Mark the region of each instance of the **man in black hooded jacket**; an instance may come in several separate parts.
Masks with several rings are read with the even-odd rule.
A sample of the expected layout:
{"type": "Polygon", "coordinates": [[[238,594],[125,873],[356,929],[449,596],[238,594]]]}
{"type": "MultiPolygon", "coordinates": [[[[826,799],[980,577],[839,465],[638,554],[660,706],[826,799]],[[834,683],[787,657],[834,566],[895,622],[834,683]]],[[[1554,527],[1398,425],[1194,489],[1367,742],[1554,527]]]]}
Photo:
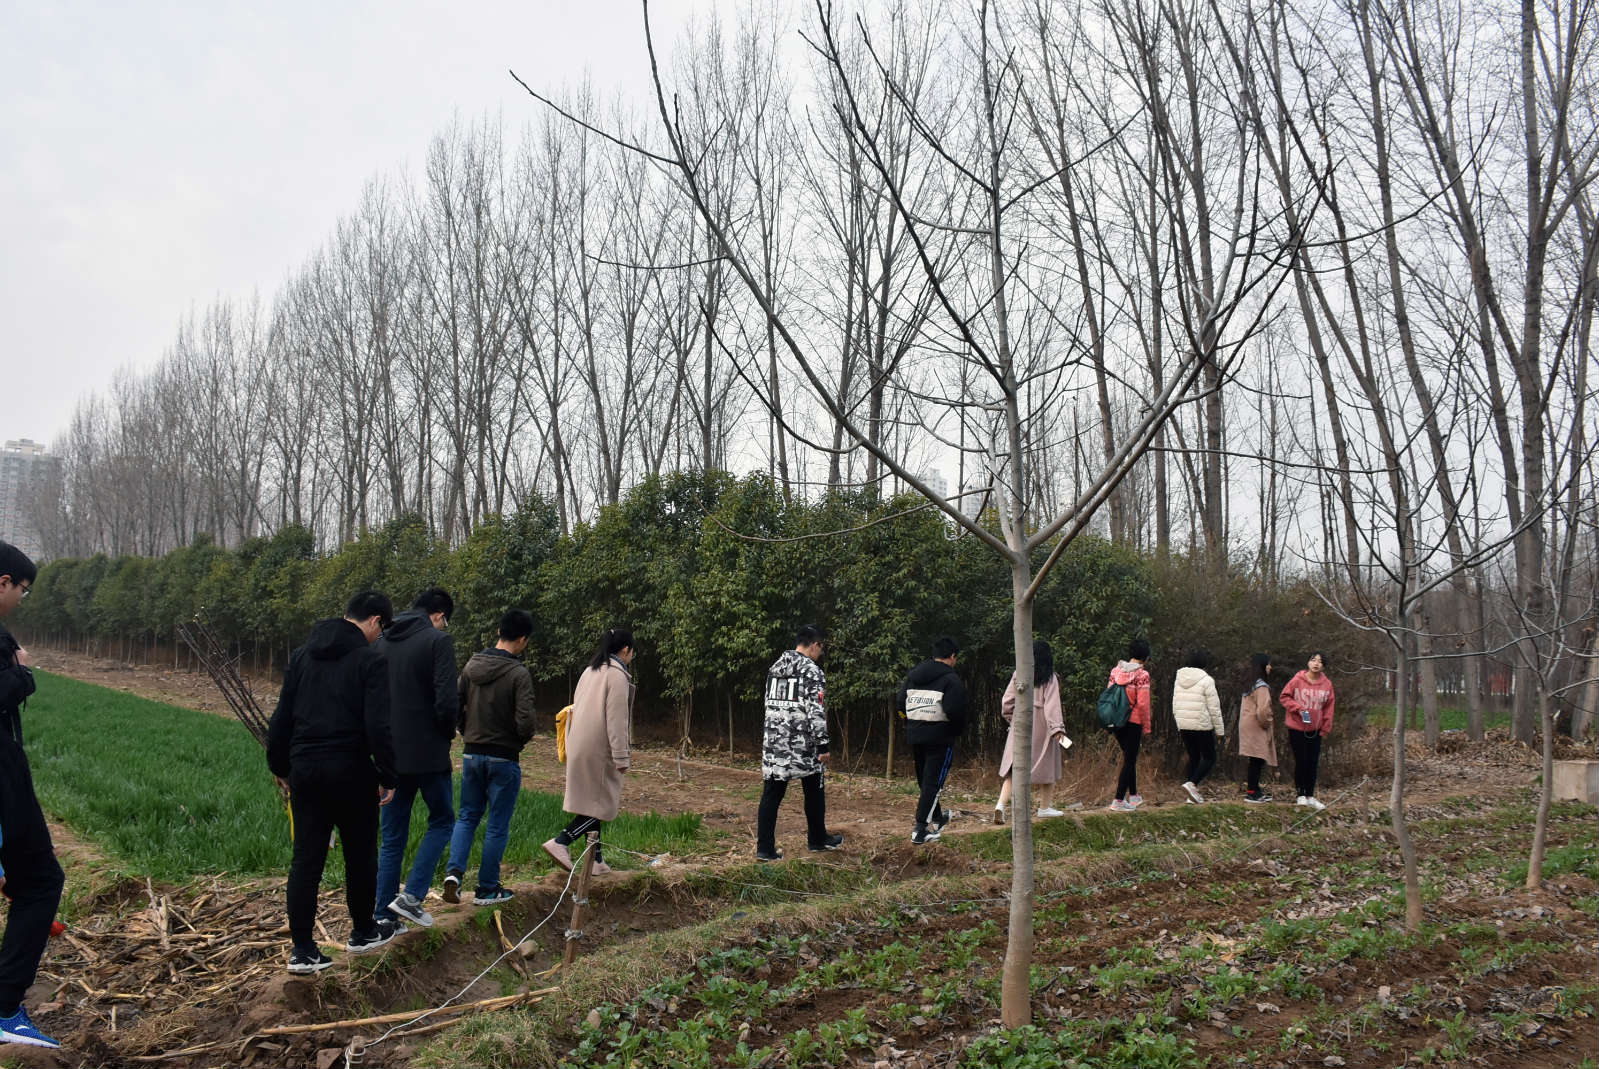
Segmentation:
{"type": "Polygon", "coordinates": [[[378,866],[377,919],[406,919],[427,928],[434,919],[423,907],[433,875],[450,840],[454,824],[451,747],[457,727],[459,703],[454,642],[446,629],[454,608],[453,597],[437,586],[419,593],[410,611],[397,615],[378,645],[388,664],[392,724],[399,782],[392,804],[384,810],[378,866]],[[414,800],[420,794],[428,810],[428,822],[404,886],[399,886],[414,800]]]}
{"type": "Polygon", "coordinates": [[[397,776],[389,719],[388,672],[383,656],[372,645],[392,618],[392,604],[384,594],[367,591],[353,596],[343,618],[317,620],[306,643],[291,654],[277,706],[268,727],[268,762],[272,772],[290,791],[295,845],[287,887],[287,907],[292,945],[289,973],[312,974],[332,965],[313,938],[318,888],[335,827],[344,850],[347,903],[354,929],[346,949],[354,954],[376,949],[397,934],[395,925],[374,923],[378,810],[392,798],[397,776]]]}
{"type": "Polygon", "coordinates": [[[931,658],[916,665],[907,675],[897,695],[897,707],[905,713],[920,794],[914,820],[912,843],[921,844],[937,841],[950,816],[938,801],[952,764],[956,744],[966,726],[968,703],[966,690],[954,666],[959,647],[953,638],[941,637],[933,643],[931,658]]]}
{"type": "MultiPolygon", "coordinates": [[[[55,856],[46,819],[35,796],[30,767],[23,746],[20,707],[35,690],[30,657],[4,627],[0,625],[0,892],[11,901],[0,945],[0,1043],[57,1048],[59,1043],[33,1026],[22,1000],[34,982],[63,888],[64,874],[55,856]]],[[[0,619],[14,611],[29,594],[38,568],[18,547],[0,540],[0,619]]]]}

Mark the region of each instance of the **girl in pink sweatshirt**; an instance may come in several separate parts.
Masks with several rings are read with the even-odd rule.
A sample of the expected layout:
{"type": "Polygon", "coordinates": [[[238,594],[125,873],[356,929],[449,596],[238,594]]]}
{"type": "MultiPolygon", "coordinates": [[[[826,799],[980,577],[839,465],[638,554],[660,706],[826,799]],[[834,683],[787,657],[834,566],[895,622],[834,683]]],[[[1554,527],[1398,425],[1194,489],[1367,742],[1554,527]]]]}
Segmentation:
{"type": "Polygon", "coordinates": [[[1324,672],[1325,658],[1321,652],[1315,652],[1309,658],[1305,669],[1295,674],[1281,692],[1280,700],[1286,711],[1285,724],[1295,761],[1297,804],[1319,810],[1325,807],[1315,796],[1316,780],[1322,741],[1331,728],[1334,716],[1335,698],[1334,687],[1324,672]]]}

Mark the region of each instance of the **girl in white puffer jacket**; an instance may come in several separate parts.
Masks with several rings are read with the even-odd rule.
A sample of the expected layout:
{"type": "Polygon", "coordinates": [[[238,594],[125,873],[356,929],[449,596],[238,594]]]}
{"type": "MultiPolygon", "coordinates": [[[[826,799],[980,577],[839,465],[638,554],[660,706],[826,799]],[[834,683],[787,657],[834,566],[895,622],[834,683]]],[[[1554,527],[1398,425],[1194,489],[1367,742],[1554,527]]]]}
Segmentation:
{"type": "Polygon", "coordinates": [[[1199,649],[1191,653],[1184,667],[1177,672],[1172,699],[1172,709],[1176,724],[1188,754],[1187,780],[1181,785],[1191,803],[1204,802],[1197,787],[1216,764],[1217,742],[1224,737],[1225,728],[1215,682],[1206,670],[1211,662],[1208,650],[1199,649]]]}

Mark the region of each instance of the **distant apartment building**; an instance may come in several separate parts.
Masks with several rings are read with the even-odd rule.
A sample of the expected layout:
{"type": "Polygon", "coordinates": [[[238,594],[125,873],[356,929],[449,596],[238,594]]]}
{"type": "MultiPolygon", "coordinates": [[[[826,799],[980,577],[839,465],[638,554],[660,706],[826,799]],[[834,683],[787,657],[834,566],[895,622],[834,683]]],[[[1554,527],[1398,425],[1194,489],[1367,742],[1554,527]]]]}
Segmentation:
{"type": "Polygon", "coordinates": [[[61,459],[47,453],[44,446],[29,439],[6,441],[0,453],[0,539],[13,543],[38,561],[42,553],[41,538],[30,512],[34,486],[61,467],[61,459]]]}

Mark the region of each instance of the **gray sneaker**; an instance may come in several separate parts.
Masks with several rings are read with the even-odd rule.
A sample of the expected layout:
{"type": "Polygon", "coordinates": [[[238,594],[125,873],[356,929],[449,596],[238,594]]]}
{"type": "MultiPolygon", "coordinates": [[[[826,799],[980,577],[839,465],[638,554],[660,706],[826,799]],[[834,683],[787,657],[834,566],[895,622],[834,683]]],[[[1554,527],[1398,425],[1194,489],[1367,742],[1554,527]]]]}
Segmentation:
{"type": "Polygon", "coordinates": [[[422,927],[431,927],[435,921],[432,915],[422,908],[422,901],[402,890],[389,905],[389,910],[397,915],[422,927]]]}

